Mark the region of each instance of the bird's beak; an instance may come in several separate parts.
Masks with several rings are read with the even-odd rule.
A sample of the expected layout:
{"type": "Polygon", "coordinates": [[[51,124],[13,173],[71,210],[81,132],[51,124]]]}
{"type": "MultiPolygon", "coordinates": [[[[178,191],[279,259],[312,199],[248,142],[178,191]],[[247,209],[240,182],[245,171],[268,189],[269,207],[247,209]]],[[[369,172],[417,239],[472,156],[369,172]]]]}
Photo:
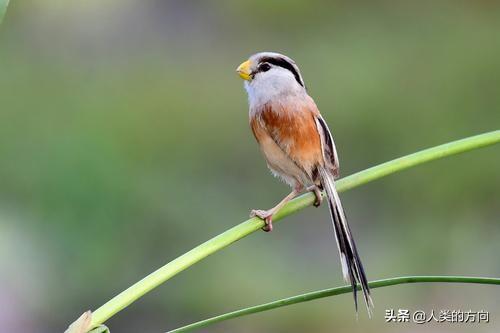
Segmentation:
{"type": "Polygon", "coordinates": [[[250,66],[250,61],[248,60],[240,64],[236,70],[239,76],[243,79],[248,81],[252,79],[251,78],[250,73],[251,75],[250,66]]]}

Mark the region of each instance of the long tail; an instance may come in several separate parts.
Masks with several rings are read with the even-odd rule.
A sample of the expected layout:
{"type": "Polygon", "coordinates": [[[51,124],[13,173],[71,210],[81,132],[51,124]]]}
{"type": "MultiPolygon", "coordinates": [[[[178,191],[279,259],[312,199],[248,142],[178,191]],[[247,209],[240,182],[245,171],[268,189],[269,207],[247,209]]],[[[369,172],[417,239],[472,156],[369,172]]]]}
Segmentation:
{"type": "Polygon", "coordinates": [[[357,292],[357,284],[360,284],[366,306],[370,317],[372,316],[373,303],[370,295],[370,291],[364,269],[358,254],[357,249],[338,194],[336,190],[333,173],[321,167],[318,169],[321,183],[326,192],[336,239],[340,255],[344,280],[352,285],[356,312],[358,311],[357,292]]]}

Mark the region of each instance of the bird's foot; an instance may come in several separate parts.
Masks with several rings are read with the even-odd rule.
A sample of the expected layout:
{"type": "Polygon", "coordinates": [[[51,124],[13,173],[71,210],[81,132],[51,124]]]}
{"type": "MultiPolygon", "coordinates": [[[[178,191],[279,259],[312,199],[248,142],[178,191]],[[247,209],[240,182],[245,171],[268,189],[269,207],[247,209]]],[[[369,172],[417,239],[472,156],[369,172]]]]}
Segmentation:
{"type": "Polygon", "coordinates": [[[308,187],[307,190],[313,192],[315,196],[315,202],[312,204],[316,207],[318,207],[322,204],[323,198],[321,190],[315,185],[308,187]]]}
{"type": "Polygon", "coordinates": [[[273,229],[272,219],[274,212],[273,210],[252,210],[250,214],[250,217],[258,217],[264,220],[265,224],[262,228],[263,231],[268,232],[272,231],[273,229]]]}

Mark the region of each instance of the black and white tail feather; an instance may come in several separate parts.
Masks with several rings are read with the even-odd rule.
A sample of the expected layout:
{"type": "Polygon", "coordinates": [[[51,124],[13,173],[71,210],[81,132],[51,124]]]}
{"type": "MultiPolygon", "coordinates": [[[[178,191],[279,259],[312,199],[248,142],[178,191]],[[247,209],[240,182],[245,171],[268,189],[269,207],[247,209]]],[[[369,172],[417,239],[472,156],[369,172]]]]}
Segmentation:
{"type": "Polygon", "coordinates": [[[358,312],[357,289],[357,283],[361,286],[363,296],[367,309],[369,317],[371,317],[374,306],[370,295],[370,291],[364,269],[358,254],[357,249],[338,194],[335,185],[334,176],[328,169],[322,168],[318,168],[320,181],[327,195],[330,212],[341,261],[343,277],[346,282],[352,284],[356,313],[358,312]]]}

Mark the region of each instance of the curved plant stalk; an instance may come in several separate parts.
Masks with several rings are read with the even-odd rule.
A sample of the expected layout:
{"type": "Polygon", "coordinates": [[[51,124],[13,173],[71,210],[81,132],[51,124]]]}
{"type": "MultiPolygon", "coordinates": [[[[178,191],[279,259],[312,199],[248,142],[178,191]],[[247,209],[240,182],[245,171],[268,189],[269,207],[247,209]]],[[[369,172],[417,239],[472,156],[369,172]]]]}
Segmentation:
{"type": "MultiPolygon", "coordinates": [[[[313,300],[341,294],[350,293],[352,290],[352,286],[344,286],[326,289],[307,293],[278,300],[267,303],[246,308],[227,313],[190,324],[167,332],[168,333],[186,332],[195,329],[207,326],[213,323],[228,320],[234,318],[265,311],[281,307],[313,300]]],[[[500,285],[500,278],[471,277],[455,276],[409,276],[392,278],[373,281],[368,283],[371,289],[396,285],[401,284],[430,282],[453,283],[488,284],[500,285]]]]}
{"type": "Polygon", "coordinates": [[[0,0],[0,23],[2,23],[3,19],[4,16],[7,9],[8,3],[9,5],[9,0],[0,0]]]}
{"type": "MultiPolygon", "coordinates": [[[[95,328],[145,294],[177,274],[199,261],[240,239],[262,228],[265,222],[258,218],[251,218],[196,247],[165,265],[131,286],[113,298],[93,312],[90,328],[95,328]]],[[[336,181],[337,188],[340,193],[393,173],[433,160],[494,144],[500,142],[500,129],[434,147],[384,163],[336,181]]],[[[285,217],[313,204],[315,198],[312,193],[307,193],[286,204],[273,218],[273,222],[277,222],[285,217]]]]}

